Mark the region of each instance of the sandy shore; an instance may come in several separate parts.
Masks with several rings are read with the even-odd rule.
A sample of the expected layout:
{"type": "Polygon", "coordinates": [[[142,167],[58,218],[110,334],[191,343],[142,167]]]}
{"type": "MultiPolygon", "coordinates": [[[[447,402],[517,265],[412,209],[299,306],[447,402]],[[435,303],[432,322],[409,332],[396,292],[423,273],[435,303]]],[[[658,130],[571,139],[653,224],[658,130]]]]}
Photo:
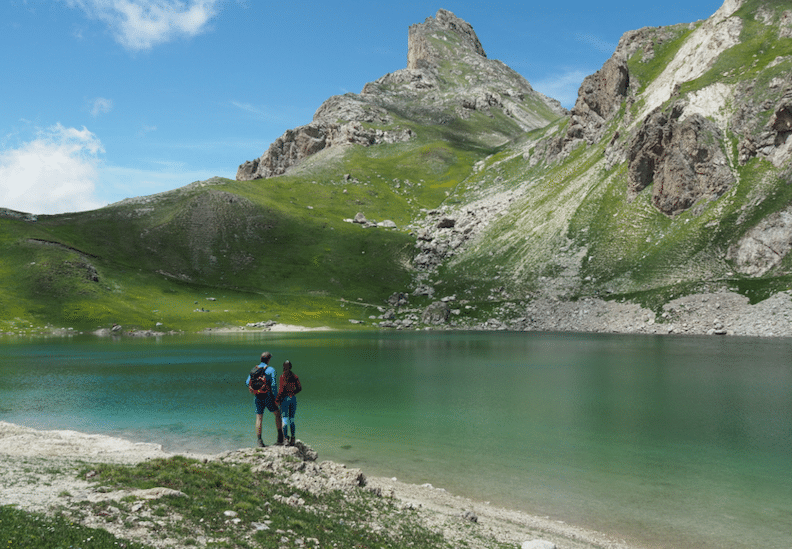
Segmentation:
{"type": "MultiPolygon", "coordinates": [[[[41,431],[0,421],[0,505],[13,505],[30,511],[45,512],[67,503],[63,493],[89,501],[96,496],[96,486],[75,476],[76,469],[86,463],[108,462],[134,464],[145,460],[172,457],[157,444],[139,443],[103,435],[93,435],[72,431],[41,431]]],[[[479,534],[487,538],[519,548],[548,549],[554,546],[558,549],[641,549],[600,533],[575,527],[561,522],[502,508],[460,497],[428,485],[417,486],[382,477],[367,477],[366,487],[397,499],[402,505],[419,509],[426,524],[443,531],[448,540],[464,541],[470,522],[474,523],[479,534]]],[[[278,459],[278,453],[286,454],[291,449],[267,447],[268,459],[278,459]]],[[[216,455],[188,455],[200,459],[228,459],[229,452],[216,455]]],[[[321,462],[344,470],[344,465],[321,462]]]]}
{"type": "Polygon", "coordinates": [[[231,333],[246,333],[269,332],[310,332],[333,331],[328,327],[309,327],[297,325],[269,322],[258,325],[233,327],[211,328],[204,330],[204,333],[212,333],[216,334],[231,333]]]}

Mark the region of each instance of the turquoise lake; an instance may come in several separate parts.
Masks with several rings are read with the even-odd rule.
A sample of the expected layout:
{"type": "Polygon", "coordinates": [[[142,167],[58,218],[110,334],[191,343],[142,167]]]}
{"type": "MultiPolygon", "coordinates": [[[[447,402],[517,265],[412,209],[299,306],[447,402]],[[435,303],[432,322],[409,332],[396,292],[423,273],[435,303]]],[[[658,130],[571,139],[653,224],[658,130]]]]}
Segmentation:
{"type": "MultiPolygon", "coordinates": [[[[649,548],[788,548],[792,546],[792,339],[774,339],[481,332],[447,333],[324,333],[243,334],[112,340],[87,337],[0,340],[0,419],[40,429],[69,429],[162,444],[165,450],[210,453],[254,445],[254,407],[243,381],[263,350],[273,352],[276,369],[288,358],[302,381],[296,420],[298,438],[317,449],[320,457],[362,468],[366,474],[444,488],[450,492],[609,533],[649,548]]],[[[265,415],[265,441],[275,441],[274,420],[265,415]]]]}

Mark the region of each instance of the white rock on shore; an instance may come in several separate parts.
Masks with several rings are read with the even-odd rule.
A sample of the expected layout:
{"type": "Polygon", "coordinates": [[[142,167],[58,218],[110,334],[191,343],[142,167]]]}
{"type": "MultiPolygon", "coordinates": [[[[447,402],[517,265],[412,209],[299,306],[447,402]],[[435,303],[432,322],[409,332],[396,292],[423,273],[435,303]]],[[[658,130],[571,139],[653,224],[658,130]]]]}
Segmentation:
{"type": "Polygon", "coordinates": [[[148,459],[171,456],[163,450],[160,445],[147,443],[137,443],[104,435],[87,434],[74,431],[64,430],[41,431],[5,422],[0,421],[0,455],[11,457],[26,457],[64,459],[82,459],[88,461],[128,463],[136,463],[148,459]]]}

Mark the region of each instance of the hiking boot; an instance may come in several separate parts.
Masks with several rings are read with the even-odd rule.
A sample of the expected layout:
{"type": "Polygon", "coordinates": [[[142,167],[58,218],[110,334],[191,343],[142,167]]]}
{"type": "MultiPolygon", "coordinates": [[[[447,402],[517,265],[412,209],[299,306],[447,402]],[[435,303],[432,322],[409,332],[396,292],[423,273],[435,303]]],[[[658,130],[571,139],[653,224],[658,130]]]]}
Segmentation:
{"type": "Polygon", "coordinates": [[[290,437],[289,446],[295,446],[296,442],[296,440],[294,436],[290,437]]]}
{"type": "Polygon", "coordinates": [[[263,442],[261,438],[259,438],[258,440],[257,438],[257,443],[258,447],[264,447],[266,446],[263,442]]]}
{"type": "Polygon", "coordinates": [[[284,436],[282,432],[280,430],[278,433],[277,445],[279,445],[279,446],[284,444],[284,436]]]}

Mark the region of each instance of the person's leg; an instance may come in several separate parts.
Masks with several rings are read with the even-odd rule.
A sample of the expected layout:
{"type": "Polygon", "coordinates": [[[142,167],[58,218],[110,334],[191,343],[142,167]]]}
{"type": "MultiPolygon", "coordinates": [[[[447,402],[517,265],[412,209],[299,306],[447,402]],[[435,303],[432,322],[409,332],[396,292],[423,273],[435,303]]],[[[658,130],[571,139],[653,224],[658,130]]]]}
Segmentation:
{"type": "Polygon", "coordinates": [[[257,441],[260,446],[264,446],[262,439],[262,430],[263,418],[263,414],[256,414],[256,427],[257,441]]]}
{"type": "Polygon", "coordinates": [[[276,409],[273,413],[275,417],[276,428],[278,433],[278,439],[277,444],[282,445],[284,440],[283,425],[281,416],[280,411],[276,409]]]}
{"type": "Polygon", "coordinates": [[[276,444],[281,445],[283,441],[282,423],[281,418],[280,411],[278,407],[275,403],[275,398],[269,391],[265,398],[267,411],[268,410],[274,414],[277,433],[277,440],[276,444]]]}
{"type": "Polygon", "coordinates": [[[263,417],[265,406],[264,401],[258,398],[254,398],[254,402],[256,417],[256,424],[257,444],[261,447],[265,446],[262,440],[262,431],[263,417]]]}
{"type": "Polygon", "coordinates": [[[290,425],[291,434],[290,445],[294,445],[296,441],[295,424],[295,418],[297,406],[297,402],[296,397],[291,397],[288,408],[288,418],[290,425]]]}
{"type": "Polygon", "coordinates": [[[280,411],[282,423],[282,429],[284,440],[288,438],[288,408],[289,410],[288,402],[288,398],[282,402],[280,406],[280,411]]]}

